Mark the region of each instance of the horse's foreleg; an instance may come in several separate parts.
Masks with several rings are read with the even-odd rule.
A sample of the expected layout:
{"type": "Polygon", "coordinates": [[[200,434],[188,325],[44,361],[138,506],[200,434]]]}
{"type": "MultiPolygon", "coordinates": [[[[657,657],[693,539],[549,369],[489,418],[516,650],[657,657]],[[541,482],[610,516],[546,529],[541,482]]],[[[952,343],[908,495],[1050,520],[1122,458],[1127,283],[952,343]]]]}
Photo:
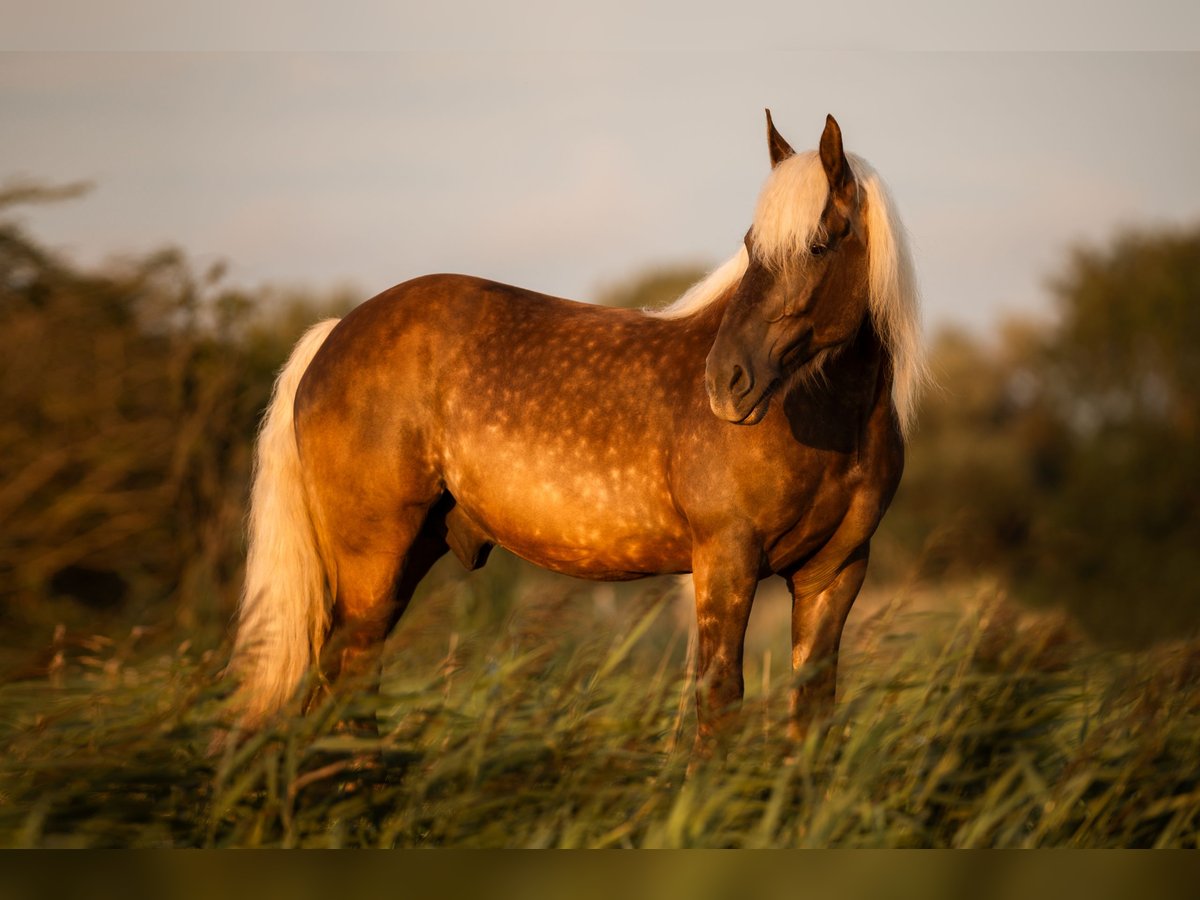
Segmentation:
{"type": "Polygon", "coordinates": [[[750,541],[728,536],[696,545],[693,555],[693,565],[698,631],[697,662],[697,714],[698,718],[697,751],[707,753],[713,738],[725,730],[735,715],[743,694],[743,660],[744,638],[758,578],[760,551],[750,541]]]}
{"type": "Polygon", "coordinates": [[[865,577],[869,554],[869,545],[865,544],[853,553],[828,587],[816,594],[804,593],[796,574],[787,577],[793,600],[791,621],[792,665],[795,681],[790,700],[789,737],[802,740],[812,722],[828,714],[832,709],[836,691],[837,659],[840,641],[845,622],[865,577]]]}

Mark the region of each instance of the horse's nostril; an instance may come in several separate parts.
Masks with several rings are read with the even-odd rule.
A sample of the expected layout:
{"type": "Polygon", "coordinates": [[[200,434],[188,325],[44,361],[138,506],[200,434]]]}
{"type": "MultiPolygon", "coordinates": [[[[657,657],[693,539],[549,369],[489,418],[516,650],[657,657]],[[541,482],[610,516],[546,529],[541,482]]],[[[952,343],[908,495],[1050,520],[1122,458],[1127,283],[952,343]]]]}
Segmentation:
{"type": "Polygon", "coordinates": [[[732,369],[731,378],[729,384],[730,391],[736,393],[742,393],[749,388],[747,375],[744,369],[739,365],[735,364],[732,369]]]}

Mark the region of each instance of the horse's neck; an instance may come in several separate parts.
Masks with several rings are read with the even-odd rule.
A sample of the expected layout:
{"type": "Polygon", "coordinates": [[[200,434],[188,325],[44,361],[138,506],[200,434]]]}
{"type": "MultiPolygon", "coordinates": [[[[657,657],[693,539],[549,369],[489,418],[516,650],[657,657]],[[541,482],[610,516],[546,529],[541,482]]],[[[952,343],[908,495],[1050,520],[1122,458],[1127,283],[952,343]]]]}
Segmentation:
{"type": "Polygon", "coordinates": [[[676,320],[680,326],[690,332],[706,338],[710,347],[724,317],[725,311],[736,287],[732,286],[724,294],[716,300],[686,317],[676,320]]]}
{"type": "Polygon", "coordinates": [[[892,359],[877,332],[869,315],[864,321],[849,346],[830,361],[827,377],[831,383],[842,388],[863,403],[873,407],[884,399],[890,401],[892,381],[892,359]]]}
{"type": "Polygon", "coordinates": [[[715,341],[717,333],[721,324],[731,291],[723,297],[685,317],[671,320],[663,320],[665,325],[674,330],[673,347],[679,355],[680,364],[702,374],[706,365],[707,357],[715,341]]]}
{"type": "Polygon", "coordinates": [[[784,399],[784,407],[792,433],[800,442],[812,446],[847,451],[862,444],[870,433],[883,434],[893,429],[895,414],[892,407],[892,370],[890,356],[868,319],[849,345],[828,361],[819,376],[798,380],[784,399]]]}

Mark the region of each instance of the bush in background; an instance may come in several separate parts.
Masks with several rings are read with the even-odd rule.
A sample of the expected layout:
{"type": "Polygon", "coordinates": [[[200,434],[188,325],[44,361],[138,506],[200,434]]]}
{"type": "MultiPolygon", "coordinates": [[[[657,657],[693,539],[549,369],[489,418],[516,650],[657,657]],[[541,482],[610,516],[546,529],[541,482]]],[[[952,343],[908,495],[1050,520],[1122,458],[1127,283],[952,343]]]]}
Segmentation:
{"type": "Polygon", "coordinates": [[[341,297],[254,296],[221,286],[220,268],[198,275],[178,251],[166,250],[87,271],[36,243],[10,214],[15,204],[73,197],[81,190],[20,187],[0,193],[0,326],[0,542],[0,632],[7,650],[47,643],[53,624],[96,629],[112,616],[189,627],[229,618],[236,595],[243,552],[243,519],[253,433],[276,370],[304,326],[323,311],[350,305],[341,297]]]}
{"type": "Polygon", "coordinates": [[[880,534],[895,569],[897,559],[921,558],[924,575],[944,577],[983,572],[1000,576],[1028,601],[1067,607],[1096,637],[1132,646],[1193,633],[1200,627],[1200,571],[1195,564],[1200,532],[1200,226],[1187,229],[1129,231],[1107,246],[1075,249],[1051,285],[1058,316],[1053,325],[1011,324],[994,342],[948,333],[935,343],[934,364],[942,386],[925,404],[902,487],[880,534]]]}

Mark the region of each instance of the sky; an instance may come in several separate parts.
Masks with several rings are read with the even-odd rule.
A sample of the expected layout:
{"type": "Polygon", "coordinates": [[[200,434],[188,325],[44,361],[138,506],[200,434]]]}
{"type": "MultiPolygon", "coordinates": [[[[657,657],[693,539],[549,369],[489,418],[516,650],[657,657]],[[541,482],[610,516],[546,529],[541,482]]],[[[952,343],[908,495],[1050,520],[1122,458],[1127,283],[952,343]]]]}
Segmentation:
{"type": "Polygon", "coordinates": [[[394,20],[390,49],[375,28],[347,37],[344,18],[324,20],[318,8],[280,31],[280,11],[246,15],[233,40],[220,3],[206,5],[208,18],[152,17],[134,32],[114,25],[130,2],[115,3],[116,17],[89,17],[89,4],[57,32],[38,22],[55,12],[17,0],[17,34],[0,47],[0,178],[94,182],[85,198],[22,213],[36,235],[87,262],[178,244],[201,265],[224,259],[233,285],[352,285],[364,298],[406,279],[437,270],[466,272],[582,300],[653,265],[716,265],[739,247],[768,167],[763,107],[796,149],[815,147],[827,112],[839,118],[847,147],[870,161],[890,185],[915,249],[929,329],[955,325],[986,333],[1010,315],[1051,315],[1046,283],[1077,242],[1105,242],[1122,227],[1200,223],[1200,116],[1193,96],[1200,83],[1200,52],[1173,52],[1200,35],[1200,14],[1183,11],[1191,30],[1139,30],[1104,3],[1091,4],[1093,32],[1041,30],[1031,52],[1005,49],[1003,18],[983,21],[973,42],[950,30],[914,51],[876,37],[808,42],[781,39],[767,27],[760,47],[730,24],[713,13],[704,36],[671,30],[659,19],[626,38],[612,36],[625,4],[601,22],[565,15],[562,4],[537,4],[537,29],[518,27],[486,5],[455,19],[417,22],[434,36],[420,42],[394,20]],[[1146,51],[1075,52],[1081,47],[1151,47],[1146,51]],[[577,36],[569,45],[546,38],[556,28],[577,36]]]}

